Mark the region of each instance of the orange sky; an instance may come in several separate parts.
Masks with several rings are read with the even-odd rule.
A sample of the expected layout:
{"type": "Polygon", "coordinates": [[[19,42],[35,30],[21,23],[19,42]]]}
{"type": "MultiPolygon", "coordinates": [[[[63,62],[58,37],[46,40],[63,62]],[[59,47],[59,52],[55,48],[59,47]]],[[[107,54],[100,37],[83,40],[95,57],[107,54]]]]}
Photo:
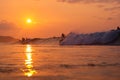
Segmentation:
{"type": "Polygon", "coordinates": [[[120,1],[118,0],[94,0],[0,0],[0,35],[3,35],[14,36],[18,38],[25,37],[47,37],[58,36],[62,33],[66,33],[66,34],[72,31],[74,32],[85,33],[100,31],[104,31],[109,30],[115,28],[120,25],[120,1]],[[31,17],[32,23],[28,24],[26,23],[26,19],[31,17]]]}

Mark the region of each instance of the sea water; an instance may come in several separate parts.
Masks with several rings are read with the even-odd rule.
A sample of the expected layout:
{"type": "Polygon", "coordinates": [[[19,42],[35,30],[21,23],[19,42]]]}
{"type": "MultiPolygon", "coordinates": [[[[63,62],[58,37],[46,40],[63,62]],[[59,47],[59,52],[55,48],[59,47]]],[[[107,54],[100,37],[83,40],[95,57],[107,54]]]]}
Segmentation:
{"type": "Polygon", "coordinates": [[[0,80],[120,80],[120,46],[75,46],[68,46],[50,45],[0,45],[0,80]]]}

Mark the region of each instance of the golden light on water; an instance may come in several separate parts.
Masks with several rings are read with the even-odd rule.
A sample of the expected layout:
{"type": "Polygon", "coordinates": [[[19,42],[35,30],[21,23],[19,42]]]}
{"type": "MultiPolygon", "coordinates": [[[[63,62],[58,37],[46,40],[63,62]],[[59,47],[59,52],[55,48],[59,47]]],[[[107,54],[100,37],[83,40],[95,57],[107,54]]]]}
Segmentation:
{"type": "Polygon", "coordinates": [[[26,45],[26,53],[32,53],[32,49],[31,45],[26,45]]]}
{"type": "Polygon", "coordinates": [[[34,76],[32,75],[36,73],[36,70],[34,70],[32,56],[32,46],[30,45],[26,45],[26,54],[25,67],[26,67],[23,71],[25,76],[29,77],[34,76]]]}

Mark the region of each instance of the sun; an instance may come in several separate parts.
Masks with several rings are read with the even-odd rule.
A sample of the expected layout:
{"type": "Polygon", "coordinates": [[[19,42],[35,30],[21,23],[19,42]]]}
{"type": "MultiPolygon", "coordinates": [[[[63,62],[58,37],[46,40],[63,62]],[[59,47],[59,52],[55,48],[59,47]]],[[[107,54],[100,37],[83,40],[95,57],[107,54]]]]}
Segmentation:
{"type": "Polygon", "coordinates": [[[32,23],[32,21],[29,17],[26,21],[28,23],[32,23]]]}

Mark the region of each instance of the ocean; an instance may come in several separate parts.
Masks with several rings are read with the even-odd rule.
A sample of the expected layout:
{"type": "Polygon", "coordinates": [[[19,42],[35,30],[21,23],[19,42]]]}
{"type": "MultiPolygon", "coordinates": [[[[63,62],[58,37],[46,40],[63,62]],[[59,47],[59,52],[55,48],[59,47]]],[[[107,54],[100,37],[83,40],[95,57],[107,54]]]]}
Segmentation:
{"type": "Polygon", "coordinates": [[[79,46],[70,46],[50,45],[2,45],[1,43],[0,48],[0,80],[120,80],[120,46],[94,46],[92,45],[93,46],[86,45],[88,46],[83,45],[79,46]]]}

